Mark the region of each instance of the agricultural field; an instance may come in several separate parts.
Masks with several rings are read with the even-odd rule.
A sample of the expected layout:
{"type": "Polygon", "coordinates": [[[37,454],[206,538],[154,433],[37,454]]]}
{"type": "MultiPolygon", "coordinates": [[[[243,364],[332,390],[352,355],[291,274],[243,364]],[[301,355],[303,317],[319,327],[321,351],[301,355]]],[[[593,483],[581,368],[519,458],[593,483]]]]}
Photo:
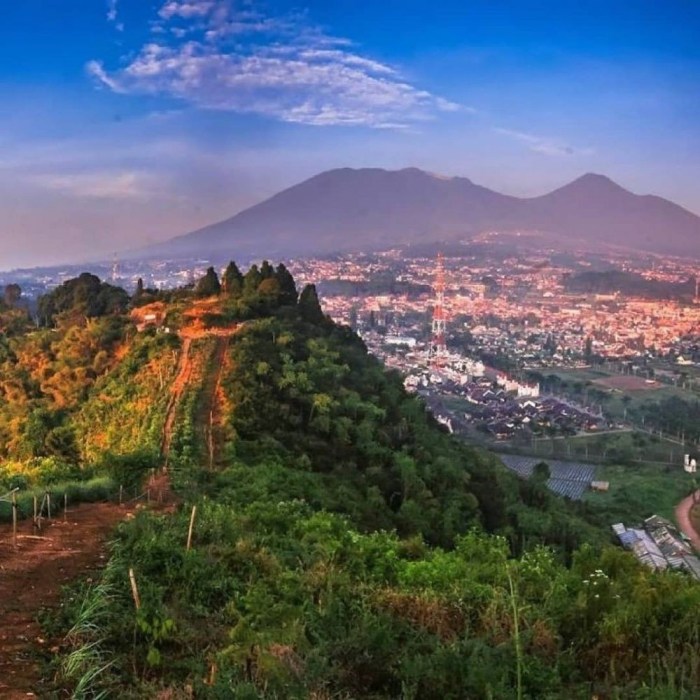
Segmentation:
{"type": "Polygon", "coordinates": [[[658,514],[673,521],[675,506],[696,487],[694,476],[684,472],[682,467],[645,465],[640,466],[600,465],[595,472],[598,480],[610,482],[609,491],[603,493],[593,492],[586,493],[583,500],[595,508],[610,522],[636,523],[653,514],[658,514]]]}
{"type": "Polygon", "coordinates": [[[543,380],[541,384],[544,393],[562,394],[587,404],[600,405],[605,414],[615,420],[622,420],[626,417],[650,404],[677,397],[686,401],[697,401],[698,393],[657,381],[648,381],[643,377],[632,375],[623,375],[607,371],[601,368],[564,369],[542,370],[543,380]]]}
{"type": "Polygon", "coordinates": [[[592,383],[605,389],[624,392],[629,391],[650,391],[662,388],[663,385],[653,380],[633,375],[617,375],[593,380],[592,383]]]}
{"type": "Polygon", "coordinates": [[[519,446],[540,459],[556,459],[589,461],[595,463],[621,463],[630,465],[641,463],[653,463],[659,466],[680,466],[683,460],[683,456],[688,450],[678,443],[641,431],[629,429],[618,431],[538,440],[519,446]]]}
{"type": "MultiPolygon", "coordinates": [[[[575,500],[581,500],[595,478],[596,469],[595,465],[576,462],[568,462],[555,460],[546,461],[550,471],[550,477],[547,483],[547,487],[556,494],[575,500]]],[[[535,465],[544,460],[534,457],[502,454],[499,457],[506,467],[523,478],[528,478],[532,475],[535,465]]]]}

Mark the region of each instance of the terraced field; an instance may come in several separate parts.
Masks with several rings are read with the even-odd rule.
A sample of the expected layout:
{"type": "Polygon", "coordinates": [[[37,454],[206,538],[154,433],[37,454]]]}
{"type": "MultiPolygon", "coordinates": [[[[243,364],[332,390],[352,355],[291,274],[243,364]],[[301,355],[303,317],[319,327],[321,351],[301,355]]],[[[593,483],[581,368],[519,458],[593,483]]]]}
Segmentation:
{"type": "Polygon", "coordinates": [[[595,477],[595,465],[585,463],[554,460],[546,460],[536,457],[528,457],[516,455],[499,454],[498,456],[506,467],[523,478],[528,478],[532,475],[535,465],[543,461],[548,464],[551,476],[547,483],[548,488],[556,494],[580,501],[595,477]]]}

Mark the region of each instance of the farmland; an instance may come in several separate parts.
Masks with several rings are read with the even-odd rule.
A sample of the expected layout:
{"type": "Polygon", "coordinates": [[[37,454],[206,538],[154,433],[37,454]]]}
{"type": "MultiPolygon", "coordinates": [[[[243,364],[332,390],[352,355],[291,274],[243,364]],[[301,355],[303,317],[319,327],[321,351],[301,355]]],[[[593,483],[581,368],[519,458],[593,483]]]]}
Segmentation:
{"type": "MultiPolygon", "coordinates": [[[[594,480],[596,469],[594,465],[577,462],[568,462],[556,460],[550,460],[546,462],[550,471],[550,477],[547,483],[548,488],[559,495],[576,500],[581,500],[588,489],[592,480],[594,480]]],[[[498,456],[506,467],[523,478],[528,478],[532,475],[535,465],[543,460],[533,457],[527,457],[503,454],[498,456]]]]}
{"type": "Polygon", "coordinates": [[[645,465],[632,467],[619,465],[600,465],[597,469],[597,479],[609,482],[610,486],[606,493],[586,492],[583,501],[596,508],[609,522],[639,522],[654,513],[673,520],[675,506],[695,488],[695,480],[680,467],[645,465]]]}

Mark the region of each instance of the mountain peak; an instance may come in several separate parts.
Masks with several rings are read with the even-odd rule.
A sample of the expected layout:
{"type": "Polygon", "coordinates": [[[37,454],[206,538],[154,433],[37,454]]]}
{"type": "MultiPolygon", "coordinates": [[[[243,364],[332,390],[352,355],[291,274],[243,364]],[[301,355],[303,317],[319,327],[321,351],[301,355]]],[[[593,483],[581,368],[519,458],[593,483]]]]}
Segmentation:
{"type": "Polygon", "coordinates": [[[581,188],[581,187],[601,189],[612,189],[620,191],[628,191],[622,187],[607,176],[601,174],[589,172],[579,177],[561,189],[574,187],[581,188]]]}
{"type": "Polygon", "coordinates": [[[601,174],[587,173],[549,194],[528,199],[513,197],[490,190],[462,177],[444,177],[414,167],[395,170],[372,168],[340,168],[327,171],[287,189],[231,218],[154,248],[172,255],[200,254],[203,250],[216,252],[238,250],[248,255],[279,256],[319,255],[351,250],[376,250],[396,245],[436,240],[465,240],[485,230],[526,230],[547,232],[567,240],[574,238],[594,246],[609,244],[652,251],[696,256],[700,242],[700,218],[665,200],[637,196],[601,174]]]}

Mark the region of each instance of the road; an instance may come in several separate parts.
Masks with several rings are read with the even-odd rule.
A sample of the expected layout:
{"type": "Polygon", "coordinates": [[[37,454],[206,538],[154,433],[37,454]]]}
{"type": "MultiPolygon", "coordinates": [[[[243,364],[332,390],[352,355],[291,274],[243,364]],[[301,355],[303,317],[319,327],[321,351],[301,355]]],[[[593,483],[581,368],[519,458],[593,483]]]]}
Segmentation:
{"type": "Polygon", "coordinates": [[[700,553],[700,534],[694,528],[690,517],[690,513],[694,505],[700,501],[700,491],[690,495],[678,504],[675,512],[676,520],[681,530],[691,541],[697,552],[700,553]]]}

